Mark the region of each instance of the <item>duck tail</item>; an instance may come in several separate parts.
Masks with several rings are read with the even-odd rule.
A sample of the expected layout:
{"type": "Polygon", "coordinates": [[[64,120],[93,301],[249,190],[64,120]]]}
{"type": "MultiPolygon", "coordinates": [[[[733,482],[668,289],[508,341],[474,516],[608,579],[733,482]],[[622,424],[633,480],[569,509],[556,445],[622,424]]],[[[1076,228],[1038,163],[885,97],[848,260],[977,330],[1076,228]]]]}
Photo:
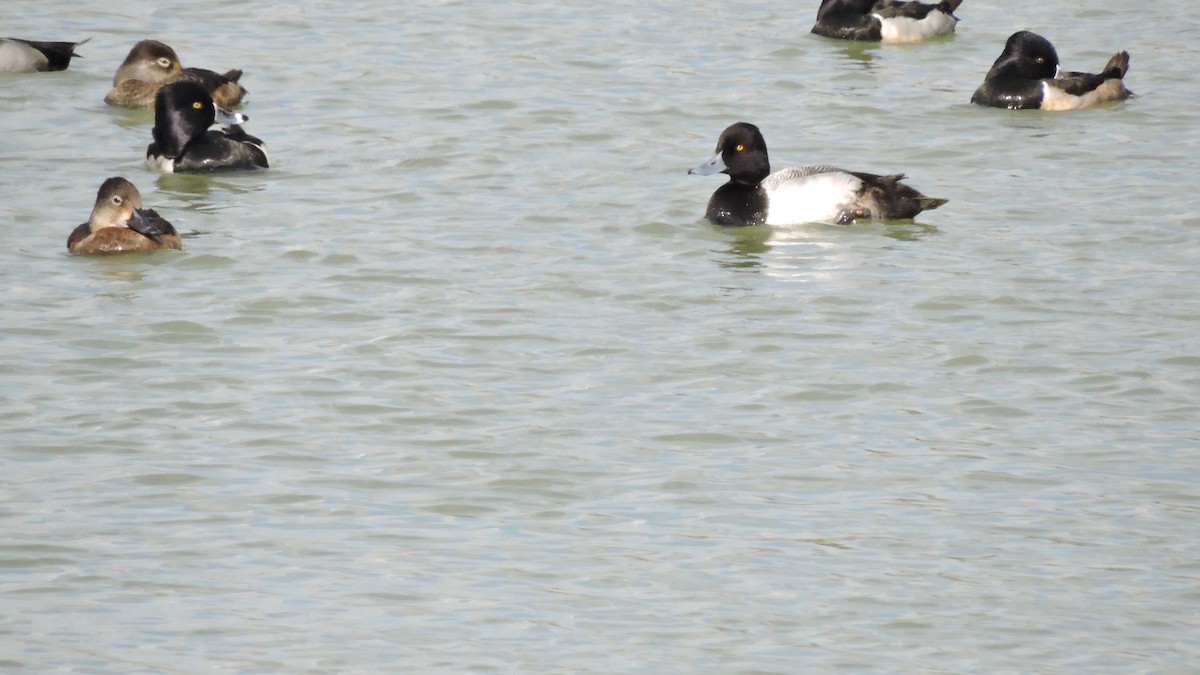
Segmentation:
{"type": "Polygon", "coordinates": [[[947,14],[952,14],[961,4],[963,0],[943,0],[939,5],[940,9],[947,14]]]}
{"type": "Polygon", "coordinates": [[[879,177],[876,187],[874,214],[885,219],[906,219],[913,218],[922,211],[935,209],[947,203],[948,199],[928,197],[917,190],[901,182],[906,177],[903,173],[879,177]]]}
{"type": "Polygon", "coordinates": [[[62,41],[24,41],[39,51],[48,60],[48,71],[59,71],[66,70],[69,66],[70,60],[74,57],[83,58],[74,52],[75,48],[87,42],[91,39],[87,38],[78,42],[62,41]]]}
{"type": "Polygon", "coordinates": [[[1122,51],[1115,54],[1110,58],[1100,76],[1107,79],[1123,79],[1128,70],[1130,57],[1127,51],[1122,51]]]}

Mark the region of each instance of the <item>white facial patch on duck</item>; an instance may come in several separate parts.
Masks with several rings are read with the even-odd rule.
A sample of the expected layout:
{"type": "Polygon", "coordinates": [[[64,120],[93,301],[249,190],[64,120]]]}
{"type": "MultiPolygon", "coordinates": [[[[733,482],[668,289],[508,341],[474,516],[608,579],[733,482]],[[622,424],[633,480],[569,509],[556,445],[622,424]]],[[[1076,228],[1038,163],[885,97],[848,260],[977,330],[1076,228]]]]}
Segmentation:
{"type": "Polygon", "coordinates": [[[767,196],[768,204],[766,225],[788,225],[806,223],[831,223],[836,221],[845,209],[855,204],[863,185],[861,180],[851,174],[840,171],[824,171],[813,173],[811,167],[800,167],[780,170],[767,177],[761,185],[767,196]]]}
{"type": "Polygon", "coordinates": [[[896,17],[886,18],[878,14],[872,15],[881,21],[881,40],[887,42],[907,42],[918,41],[953,32],[958,20],[952,16],[941,11],[933,10],[924,19],[915,19],[907,17],[896,17]]]}

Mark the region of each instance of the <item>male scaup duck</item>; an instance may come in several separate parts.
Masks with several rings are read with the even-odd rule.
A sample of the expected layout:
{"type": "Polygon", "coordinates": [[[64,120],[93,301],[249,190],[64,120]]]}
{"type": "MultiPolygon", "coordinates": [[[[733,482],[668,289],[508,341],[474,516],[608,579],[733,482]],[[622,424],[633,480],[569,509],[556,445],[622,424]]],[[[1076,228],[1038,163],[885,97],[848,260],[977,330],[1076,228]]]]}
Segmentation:
{"type": "Polygon", "coordinates": [[[104,255],[131,252],[145,252],[161,249],[182,249],[181,240],[174,227],[153,210],[143,209],[140,193],[135,186],[123,177],[111,177],[100,186],[89,220],[75,228],[68,238],[67,247],[71,253],[82,255],[104,255]]]}
{"type": "Polygon", "coordinates": [[[736,123],[725,129],[718,139],[715,156],[688,172],[701,175],[727,173],[731,178],[713,194],[707,206],[706,217],[712,224],[732,226],[761,225],[783,225],[816,222],[851,223],[861,219],[908,219],[927,209],[933,209],[945,204],[947,200],[927,197],[901,182],[904,174],[880,175],[848,171],[825,165],[786,168],[771,174],[765,141],[757,126],[747,123],[736,123]]]}
{"type": "Polygon", "coordinates": [[[204,88],[194,82],[175,82],[163,86],[158,92],[155,103],[155,120],[152,133],[154,142],[147,147],[146,158],[148,166],[167,173],[267,168],[269,164],[263,141],[246,133],[239,125],[248,120],[248,116],[227,111],[217,107],[204,88]],[[226,129],[209,129],[219,119],[226,129]]]}
{"type": "Polygon", "coordinates": [[[1123,79],[1129,67],[1129,54],[1123,50],[1112,56],[1100,74],[1076,72],[1060,72],[1057,51],[1047,39],[1029,31],[1019,31],[1008,38],[1003,51],[989,70],[982,85],[974,93],[970,101],[977,105],[1013,109],[1036,109],[1056,111],[1077,109],[1100,103],[1127,99],[1133,94],[1124,86],[1123,79]]]}
{"type": "Polygon", "coordinates": [[[158,91],[164,84],[180,81],[194,82],[204,87],[219,106],[229,108],[239,104],[247,92],[238,82],[242,74],[242,70],[234,69],[222,74],[209,70],[197,68],[183,68],[176,53],[170,46],[155,40],[142,40],[133,47],[114,75],[113,87],[103,100],[110,105],[134,108],[147,108],[153,105],[158,91]]]}
{"type": "Polygon", "coordinates": [[[822,0],[812,33],[827,37],[848,40],[898,42],[914,42],[954,32],[958,19],[953,14],[963,0],[944,0],[936,4],[899,0],[822,0]]]}
{"type": "Polygon", "coordinates": [[[72,57],[79,57],[73,50],[91,39],[89,38],[75,42],[53,41],[35,41],[16,38],[0,38],[0,72],[22,72],[59,71],[66,70],[72,57]]]}

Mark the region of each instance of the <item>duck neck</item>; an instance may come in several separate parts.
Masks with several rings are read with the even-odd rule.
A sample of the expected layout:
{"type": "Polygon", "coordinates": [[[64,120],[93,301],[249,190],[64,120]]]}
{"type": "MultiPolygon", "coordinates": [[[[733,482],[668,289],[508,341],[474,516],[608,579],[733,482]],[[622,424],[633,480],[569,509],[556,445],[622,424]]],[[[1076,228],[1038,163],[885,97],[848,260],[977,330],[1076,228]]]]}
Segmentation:
{"type": "Polygon", "coordinates": [[[765,152],[754,152],[742,158],[737,164],[737,172],[729,172],[730,182],[746,186],[756,187],[770,175],[770,164],[765,152]]]}
{"type": "Polygon", "coordinates": [[[714,224],[729,226],[742,226],[763,224],[766,220],[768,202],[765,191],[757,183],[752,185],[733,180],[730,180],[719,188],[713,195],[707,207],[706,218],[714,224]]]}

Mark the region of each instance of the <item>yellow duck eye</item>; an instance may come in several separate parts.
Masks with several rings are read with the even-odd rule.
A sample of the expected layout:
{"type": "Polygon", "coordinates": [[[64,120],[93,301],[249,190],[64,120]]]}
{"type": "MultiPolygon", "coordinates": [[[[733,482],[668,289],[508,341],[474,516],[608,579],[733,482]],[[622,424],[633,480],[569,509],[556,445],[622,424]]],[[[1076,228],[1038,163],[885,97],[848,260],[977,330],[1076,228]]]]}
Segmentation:
{"type": "Polygon", "coordinates": [[[744,150],[745,146],[741,144],[740,144],[736,146],[736,152],[740,152],[744,150]]]}
{"type": "Polygon", "coordinates": [[[1044,64],[1045,62],[1045,58],[1040,56],[1035,58],[1036,63],[1040,64],[1044,64]]]}
{"type": "Polygon", "coordinates": [[[202,103],[198,101],[197,101],[192,104],[193,109],[199,110],[203,107],[202,103]]]}

